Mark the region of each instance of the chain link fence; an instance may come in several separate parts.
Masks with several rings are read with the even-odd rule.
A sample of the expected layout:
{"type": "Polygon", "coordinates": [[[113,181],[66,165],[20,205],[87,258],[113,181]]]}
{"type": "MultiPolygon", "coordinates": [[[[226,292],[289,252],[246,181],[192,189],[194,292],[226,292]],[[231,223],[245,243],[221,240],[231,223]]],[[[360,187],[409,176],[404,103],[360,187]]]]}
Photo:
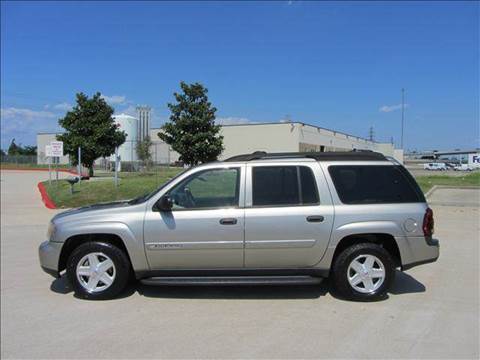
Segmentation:
{"type": "MultiPolygon", "coordinates": [[[[77,173],[78,168],[72,164],[68,156],[57,158],[50,158],[39,152],[38,156],[1,156],[1,165],[2,169],[41,168],[48,170],[50,164],[51,171],[50,175],[45,177],[48,194],[59,208],[77,207],[100,202],[107,202],[134,198],[150,192],[160,186],[183,170],[183,165],[178,161],[179,155],[173,151],[168,145],[162,142],[153,142],[149,149],[147,157],[139,156],[137,149],[138,142],[127,142],[120,147],[118,152],[117,173],[115,173],[115,154],[104,158],[97,159],[94,164],[94,176],[87,181],[81,181],[71,185],[65,179],[77,173]],[[71,175],[63,172],[72,171],[71,175]]],[[[89,169],[82,167],[81,171],[82,177],[89,174],[89,169]]]]}
{"type": "MultiPolygon", "coordinates": [[[[0,160],[2,167],[7,167],[11,166],[20,167],[35,167],[38,165],[37,162],[37,155],[1,155],[0,160]]],[[[48,164],[45,164],[46,167],[48,167],[48,164]]]]}

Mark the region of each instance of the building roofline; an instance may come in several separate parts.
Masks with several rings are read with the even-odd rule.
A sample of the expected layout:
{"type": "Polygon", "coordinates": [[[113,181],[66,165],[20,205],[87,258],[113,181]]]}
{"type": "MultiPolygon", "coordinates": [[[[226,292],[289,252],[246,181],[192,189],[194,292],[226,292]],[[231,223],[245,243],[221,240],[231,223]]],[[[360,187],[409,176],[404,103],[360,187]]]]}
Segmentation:
{"type": "MultiPolygon", "coordinates": [[[[251,126],[266,125],[279,125],[298,124],[304,126],[309,126],[314,128],[331,132],[335,134],[340,134],[352,138],[358,139],[364,141],[364,142],[373,144],[378,142],[368,140],[368,139],[358,136],[350,134],[344,132],[318,126],[298,121],[292,121],[290,122],[261,122],[253,123],[233,124],[229,124],[221,125],[219,126],[226,127],[251,126]]],[[[162,128],[151,128],[151,130],[159,130],[162,128]]]]}

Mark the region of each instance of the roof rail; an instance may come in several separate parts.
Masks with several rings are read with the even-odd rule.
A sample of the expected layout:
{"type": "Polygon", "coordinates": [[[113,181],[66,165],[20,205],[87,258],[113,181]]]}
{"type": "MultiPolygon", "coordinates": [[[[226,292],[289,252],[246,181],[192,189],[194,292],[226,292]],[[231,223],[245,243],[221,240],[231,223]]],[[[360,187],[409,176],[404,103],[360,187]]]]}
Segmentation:
{"type": "Polygon", "coordinates": [[[231,157],[223,161],[226,162],[245,161],[260,160],[277,159],[308,158],[320,161],[387,161],[387,158],[383,154],[369,150],[365,151],[361,150],[352,150],[354,151],[336,152],[295,152],[273,153],[269,153],[262,151],[257,151],[250,154],[244,154],[231,157]]]}

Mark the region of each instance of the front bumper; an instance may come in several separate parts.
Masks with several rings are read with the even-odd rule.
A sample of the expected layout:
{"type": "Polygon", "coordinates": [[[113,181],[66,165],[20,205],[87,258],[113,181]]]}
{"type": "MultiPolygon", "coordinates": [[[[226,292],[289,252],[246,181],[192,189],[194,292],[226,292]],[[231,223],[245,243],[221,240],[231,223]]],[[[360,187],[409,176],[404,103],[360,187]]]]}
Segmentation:
{"type": "Polygon", "coordinates": [[[59,243],[46,241],[40,245],[39,250],[39,255],[40,265],[43,270],[47,273],[57,278],[60,276],[58,271],[59,261],[60,256],[63,243],[59,243]]]}
{"type": "Polygon", "coordinates": [[[406,237],[403,242],[398,242],[402,261],[402,270],[407,270],[420,265],[435,262],[439,258],[440,250],[439,240],[437,239],[422,237],[406,237]]]}

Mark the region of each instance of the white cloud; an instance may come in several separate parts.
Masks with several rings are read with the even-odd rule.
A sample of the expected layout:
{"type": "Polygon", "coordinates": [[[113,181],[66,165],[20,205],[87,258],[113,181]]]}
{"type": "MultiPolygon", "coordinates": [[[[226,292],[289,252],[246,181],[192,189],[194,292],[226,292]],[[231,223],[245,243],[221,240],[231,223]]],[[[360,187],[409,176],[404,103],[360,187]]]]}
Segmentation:
{"type": "Polygon", "coordinates": [[[5,119],[22,118],[30,120],[37,118],[52,118],[56,117],[55,114],[49,111],[38,111],[29,109],[21,108],[10,107],[8,108],[0,108],[0,112],[2,120],[5,119]]]}
{"type": "Polygon", "coordinates": [[[247,118],[237,117],[219,117],[218,119],[217,117],[215,122],[220,125],[232,125],[243,124],[256,123],[247,118]]]}
{"type": "Polygon", "coordinates": [[[73,106],[70,104],[66,102],[62,102],[64,103],[60,103],[53,106],[54,109],[57,110],[67,111],[72,109],[73,106]]]}
{"type": "Polygon", "coordinates": [[[113,105],[118,104],[124,104],[126,101],[126,96],[120,95],[106,96],[108,95],[102,95],[101,97],[108,103],[113,105]]]}
{"type": "MultiPolygon", "coordinates": [[[[379,108],[379,112],[383,112],[385,113],[392,112],[397,110],[401,110],[402,106],[402,104],[397,104],[395,105],[385,105],[379,108]]],[[[405,108],[409,107],[408,106],[408,104],[404,104],[405,108]]]]}
{"type": "Polygon", "coordinates": [[[12,138],[15,138],[18,143],[34,145],[36,141],[35,139],[38,132],[55,132],[59,130],[58,121],[57,123],[58,116],[50,111],[36,110],[24,108],[7,107],[7,108],[0,108],[1,120],[1,145],[3,149],[9,144],[12,138]]]}
{"type": "Polygon", "coordinates": [[[115,112],[119,114],[121,113],[136,117],[137,115],[136,107],[132,105],[129,105],[129,106],[122,110],[120,110],[117,112],[115,112]]]}

